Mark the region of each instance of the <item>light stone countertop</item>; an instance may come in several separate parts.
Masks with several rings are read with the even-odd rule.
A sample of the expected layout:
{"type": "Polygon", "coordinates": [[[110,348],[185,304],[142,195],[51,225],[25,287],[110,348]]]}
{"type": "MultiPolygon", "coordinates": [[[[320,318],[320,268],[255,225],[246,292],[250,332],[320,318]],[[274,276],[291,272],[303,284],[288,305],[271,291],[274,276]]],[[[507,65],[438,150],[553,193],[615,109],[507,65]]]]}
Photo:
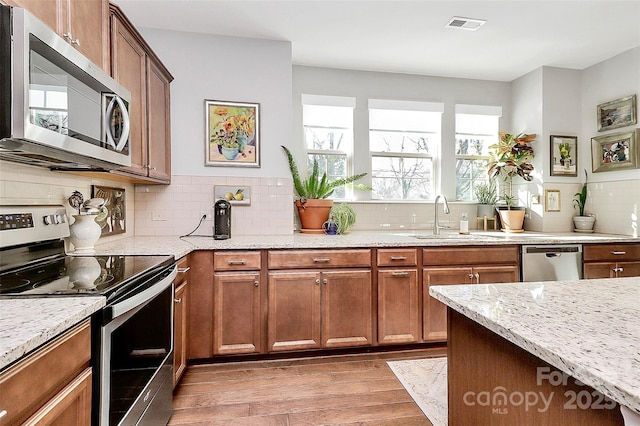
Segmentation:
{"type": "Polygon", "coordinates": [[[105,305],[105,297],[88,296],[86,297],[53,297],[0,299],[0,370],[82,321],[105,305]]]}
{"type": "Polygon", "coordinates": [[[434,286],[430,290],[430,295],[474,321],[621,404],[640,414],[640,277],[554,282],[535,282],[502,284],[434,286]]]}
{"type": "Polygon", "coordinates": [[[463,235],[453,231],[445,231],[439,236],[433,236],[431,230],[396,230],[394,231],[356,231],[343,235],[321,235],[294,233],[290,235],[273,235],[239,236],[224,240],[215,240],[211,237],[143,236],[126,238],[98,244],[95,249],[97,254],[148,255],[146,254],[174,255],[177,259],[195,250],[239,250],[262,249],[325,249],[379,247],[444,246],[503,245],[514,244],[545,244],[633,242],[640,242],[640,238],[634,238],[624,235],[568,233],[541,233],[529,232],[509,234],[497,231],[472,231],[470,235],[463,235]]]}

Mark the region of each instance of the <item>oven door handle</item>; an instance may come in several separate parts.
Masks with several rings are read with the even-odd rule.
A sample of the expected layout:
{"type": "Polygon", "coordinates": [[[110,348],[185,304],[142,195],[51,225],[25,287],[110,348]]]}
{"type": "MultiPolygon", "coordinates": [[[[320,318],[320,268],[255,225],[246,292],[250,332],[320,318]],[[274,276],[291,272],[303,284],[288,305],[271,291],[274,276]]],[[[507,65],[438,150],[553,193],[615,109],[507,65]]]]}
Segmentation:
{"type": "Polygon", "coordinates": [[[177,274],[177,266],[174,265],[169,275],[163,278],[157,283],[141,292],[134,295],[122,301],[111,306],[111,319],[114,319],[133,309],[143,305],[147,303],[163,291],[168,287],[171,286],[177,274]]]}

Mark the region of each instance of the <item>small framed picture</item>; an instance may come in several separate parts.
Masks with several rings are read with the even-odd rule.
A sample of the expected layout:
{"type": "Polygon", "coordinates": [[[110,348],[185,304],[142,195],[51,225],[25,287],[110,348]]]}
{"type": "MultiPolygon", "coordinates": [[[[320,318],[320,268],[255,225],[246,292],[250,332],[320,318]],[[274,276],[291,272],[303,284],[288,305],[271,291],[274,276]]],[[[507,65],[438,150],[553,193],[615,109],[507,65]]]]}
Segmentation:
{"type": "Polygon", "coordinates": [[[577,148],[577,137],[573,136],[563,136],[551,135],[550,138],[551,165],[550,170],[550,175],[555,176],[577,176],[577,161],[578,157],[577,148]]]}
{"type": "Polygon", "coordinates": [[[637,129],[633,131],[605,135],[592,138],[592,172],[600,172],[620,170],[637,168],[640,164],[640,160],[637,145],[638,134],[640,130],[637,129]]]}
{"type": "Polygon", "coordinates": [[[636,94],[601,104],[597,106],[598,128],[599,132],[617,128],[624,127],[636,124],[637,120],[636,105],[636,94]]]}
{"type": "Polygon", "coordinates": [[[251,186],[237,186],[219,185],[215,185],[214,188],[214,200],[216,201],[221,199],[229,201],[233,205],[251,205],[251,186]]]}
{"type": "Polygon", "coordinates": [[[223,101],[205,100],[206,128],[206,138],[205,142],[206,150],[205,166],[226,166],[249,167],[260,167],[260,128],[259,104],[223,101]]]}
{"type": "Polygon", "coordinates": [[[560,212],[560,190],[545,190],[545,211],[550,212],[560,212]]]}

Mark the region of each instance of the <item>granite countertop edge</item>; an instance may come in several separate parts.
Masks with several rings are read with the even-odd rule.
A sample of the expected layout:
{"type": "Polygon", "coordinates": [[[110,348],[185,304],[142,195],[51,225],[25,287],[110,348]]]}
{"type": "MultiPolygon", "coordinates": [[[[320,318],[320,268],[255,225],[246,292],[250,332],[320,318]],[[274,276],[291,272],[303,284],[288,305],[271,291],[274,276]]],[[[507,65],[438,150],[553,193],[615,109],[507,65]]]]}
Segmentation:
{"type": "Polygon", "coordinates": [[[632,304],[640,298],[640,277],[588,280],[469,285],[435,286],[430,288],[429,294],[451,308],[567,374],[590,386],[608,397],[640,414],[640,322],[640,310],[632,304]],[[566,309],[548,310],[538,309],[535,302],[526,298],[525,293],[553,292],[558,301],[565,293],[568,299],[563,301],[566,309]],[[598,309],[592,321],[582,321],[579,315],[595,307],[607,305],[606,298],[623,300],[622,306],[611,306],[609,310],[598,309]],[[576,293],[580,287],[596,293],[591,301],[584,300],[585,294],[576,293]],[[616,344],[623,345],[624,358],[617,358],[616,344]],[[616,374],[599,367],[609,364],[616,374]],[[598,353],[605,354],[609,359],[596,360],[598,353]],[[613,324],[617,315],[627,315],[619,320],[620,324],[613,324]],[[584,345],[600,345],[592,352],[584,345]],[[554,331],[545,335],[545,326],[554,331]],[[622,335],[625,339],[615,340],[614,336],[622,335]],[[628,329],[636,329],[635,333],[629,333],[628,329]],[[578,297],[581,303],[573,304],[578,297]],[[610,321],[598,321],[602,317],[610,321]],[[604,338],[594,341],[597,336],[604,338]],[[516,299],[518,303],[508,303],[516,299]]]}
{"type": "Polygon", "coordinates": [[[33,351],[89,317],[105,305],[106,299],[100,296],[87,296],[85,297],[46,297],[12,298],[0,299],[0,372],[33,351]]]}

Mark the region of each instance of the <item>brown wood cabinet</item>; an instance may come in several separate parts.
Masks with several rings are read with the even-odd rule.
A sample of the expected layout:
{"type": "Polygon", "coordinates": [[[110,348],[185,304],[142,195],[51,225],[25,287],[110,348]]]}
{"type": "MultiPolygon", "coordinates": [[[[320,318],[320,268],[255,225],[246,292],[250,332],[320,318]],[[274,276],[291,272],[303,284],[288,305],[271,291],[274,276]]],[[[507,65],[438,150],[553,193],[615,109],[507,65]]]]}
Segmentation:
{"type": "Polygon", "coordinates": [[[189,359],[211,358],[213,354],[213,251],[207,250],[199,250],[189,253],[190,268],[189,299],[187,304],[189,317],[187,342],[189,359]]]}
{"type": "Polygon", "coordinates": [[[213,327],[213,355],[259,353],[261,349],[261,311],[261,256],[259,251],[222,251],[214,253],[213,327]]]}
{"type": "Polygon", "coordinates": [[[417,264],[418,259],[417,255],[418,250],[414,248],[377,249],[377,340],[378,344],[416,343],[422,341],[420,286],[417,264]]]}
{"type": "Polygon", "coordinates": [[[445,305],[429,295],[430,287],[440,285],[471,284],[497,283],[504,282],[520,282],[519,271],[519,246],[476,247],[450,247],[426,248],[422,249],[423,263],[423,336],[425,341],[442,341],[447,339],[447,313],[445,305]]]}
{"type": "Polygon", "coordinates": [[[640,276],[640,244],[630,243],[628,244],[585,244],[583,247],[583,277],[586,279],[609,278],[623,277],[640,276]]]}
{"type": "Polygon", "coordinates": [[[371,254],[369,249],[355,250],[303,250],[287,251],[273,250],[268,252],[268,301],[267,342],[270,352],[372,345],[371,272],[370,268],[371,254]],[[297,267],[308,270],[293,270],[297,267]],[[307,269],[316,266],[311,270],[307,269]]]}
{"type": "Polygon", "coordinates": [[[23,359],[0,374],[0,411],[6,410],[6,414],[2,419],[3,424],[32,424],[44,425],[59,424],[85,426],[91,423],[91,336],[90,321],[86,320],[23,359]]]}
{"type": "Polygon", "coordinates": [[[142,183],[158,183],[169,184],[171,175],[170,100],[170,82],[174,79],[130,22],[118,7],[111,3],[111,65],[113,77],[131,92],[130,115],[131,120],[130,133],[131,166],[111,172],[125,180],[142,183]]]}
{"type": "Polygon", "coordinates": [[[175,387],[186,370],[188,359],[188,332],[189,314],[188,309],[189,299],[188,286],[190,275],[190,271],[189,256],[187,255],[178,260],[177,264],[178,270],[178,274],[174,282],[175,289],[174,296],[174,376],[173,385],[175,387]]]}
{"type": "Polygon", "coordinates": [[[110,73],[108,11],[108,0],[5,0],[7,4],[26,9],[46,24],[65,40],[106,72],[110,73]]]}

